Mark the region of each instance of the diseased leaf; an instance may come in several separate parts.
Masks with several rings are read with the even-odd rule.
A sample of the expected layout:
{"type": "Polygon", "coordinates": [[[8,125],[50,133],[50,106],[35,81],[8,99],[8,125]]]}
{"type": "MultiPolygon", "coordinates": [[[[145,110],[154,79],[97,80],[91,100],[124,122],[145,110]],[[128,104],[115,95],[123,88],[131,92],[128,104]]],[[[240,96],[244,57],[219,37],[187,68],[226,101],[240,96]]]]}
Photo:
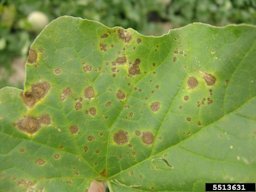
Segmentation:
{"type": "Polygon", "coordinates": [[[204,191],[204,182],[252,182],[256,180],[256,61],[256,27],[243,25],[218,28],[203,24],[195,23],[179,29],[175,29],[166,35],[159,37],[144,36],[131,29],[108,28],[96,22],[70,17],[61,17],[47,26],[34,42],[30,49],[26,66],[27,76],[24,90],[7,87],[0,90],[0,188],[4,191],[52,191],[71,192],[86,191],[97,180],[107,184],[111,192],[174,191],[204,191]]]}

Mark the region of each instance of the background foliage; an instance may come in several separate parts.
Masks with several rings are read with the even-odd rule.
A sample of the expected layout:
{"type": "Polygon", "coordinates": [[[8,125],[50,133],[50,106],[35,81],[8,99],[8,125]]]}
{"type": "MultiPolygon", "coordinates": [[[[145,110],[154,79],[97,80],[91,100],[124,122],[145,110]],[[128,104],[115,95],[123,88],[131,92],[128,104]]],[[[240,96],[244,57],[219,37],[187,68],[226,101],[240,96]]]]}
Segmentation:
{"type": "Polygon", "coordinates": [[[243,23],[256,24],[256,0],[124,0],[68,0],[64,1],[60,0],[44,0],[40,1],[30,0],[1,0],[0,11],[0,87],[8,85],[15,85],[21,87],[24,79],[24,62],[28,48],[32,41],[40,31],[34,29],[32,24],[28,22],[28,18],[31,13],[38,10],[46,15],[49,21],[61,15],[68,15],[97,20],[109,26],[120,26],[133,28],[144,34],[152,34],[157,35],[165,33],[171,28],[183,26],[189,23],[197,21],[211,24],[219,26],[225,25],[231,23],[243,23]]]}

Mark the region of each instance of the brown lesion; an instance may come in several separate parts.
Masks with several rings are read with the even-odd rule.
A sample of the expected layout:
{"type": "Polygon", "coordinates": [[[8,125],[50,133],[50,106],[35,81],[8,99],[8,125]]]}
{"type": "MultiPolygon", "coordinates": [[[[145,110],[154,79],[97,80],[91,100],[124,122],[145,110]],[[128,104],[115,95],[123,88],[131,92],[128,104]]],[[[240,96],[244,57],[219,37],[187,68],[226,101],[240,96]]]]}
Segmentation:
{"type": "Polygon", "coordinates": [[[151,103],[150,107],[152,111],[153,112],[157,112],[160,108],[160,102],[156,101],[152,103],[151,103]]]}
{"type": "Polygon", "coordinates": [[[71,89],[67,87],[67,88],[64,89],[61,94],[60,99],[63,101],[65,101],[72,93],[71,89]]]}
{"type": "Polygon", "coordinates": [[[203,78],[208,86],[213,86],[216,82],[216,77],[213,75],[209,73],[203,72],[201,72],[203,76],[203,78]]]}
{"type": "Polygon", "coordinates": [[[75,104],[75,110],[77,111],[82,109],[82,105],[83,106],[81,101],[79,99],[75,104]]]}
{"type": "Polygon", "coordinates": [[[90,99],[91,99],[95,97],[95,92],[93,87],[91,86],[89,86],[85,88],[84,93],[85,98],[90,99]]]}
{"type": "Polygon", "coordinates": [[[86,72],[91,72],[92,70],[92,66],[88,64],[85,64],[83,67],[83,71],[86,72]]]}
{"type": "Polygon", "coordinates": [[[26,116],[23,118],[17,121],[16,124],[17,128],[21,131],[29,134],[33,134],[37,132],[41,127],[43,125],[50,125],[51,123],[51,119],[49,115],[48,114],[44,114],[46,115],[43,115],[38,118],[30,116],[26,116]]]}
{"type": "Polygon", "coordinates": [[[47,114],[43,115],[42,116],[38,118],[39,123],[42,124],[47,125],[51,124],[51,119],[49,115],[47,114]]]}
{"type": "Polygon", "coordinates": [[[69,128],[70,133],[74,135],[78,133],[79,129],[78,126],[74,125],[71,125],[69,128]]]}
{"type": "Polygon", "coordinates": [[[101,38],[107,38],[109,35],[106,33],[105,33],[101,35],[101,38]]]}
{"type": "Polygon", "coordinates": [[[124,100],[126,97],[126,93],[125,95],[124,91],[120,90],[118,90],[116,94],[117,99],[122,100],[124,100]]]}
{"type": "Polygon", "coordinates": [[[147,131],[145,132],[143,132],[142,135],[142,140],[144,144],[149,145],[153,143],[154,141],[154,136],[151,132],[147,131]]]}
{"type": "Polygon", "coordinates": [[[31,90],[31,91],[22,92],[21,95],[22,98],[24,102],[28,107],[32,107],[47,94],[50,88],[50,84],[46,82],[39,82],[41,83],[33,84],[31,90]]]}
{"type": "Polygon", "coordinates": [[[124,29],[118,29],[118,32],[117,30],[119,38],[125,42],[126,43],[130,42],[130,41],[132,38],[131,34],[126,30],[124,29]]]}
{"type": "Polygon", "coordinates": [[[37,165],[42,166],[46,163],[46,161],[42,159],[37,159],[36,162],[37,165]]]}
{"type": "Polygon", "coordinates": [[[128,132],[121,130],[115,133],[113,138],[116,144],[121,145],[128,143],[128,132]]]}
{"type": "Polygon", "coordinates": [[[103,43],[100,43],[100,50],[103,51],[107,51],[107,45],[103,43]]]}
{"type": "Polygon", "coordinates": [[[90,134],[87,138],[88,141],[91,142],[95,140],[95,137],[91,135],[90,134]]]}
{"type": "Polygon", "coordinates": [[[62,69],[60,68],[55,68],[53,72],[55,76],[56,75],[57,76],[62,74],[62,69]]]}
{"type": "Polygon", "coordinates": [[[38,57],[37,52],[33,49],[29,49],[28,56],[28,62],[32,64],[36,63],[38,57]]]}
{"type": "Polygon", "coordinates": [[[120,65],[124,64],[124,62],[125,64],[127,60],[126,56],[122,56],[118,57],[115,61],[115,63],[116,63],[120,65]]]}
{"type": "Polygon", "coordinates": [[[192,76],[188,78],[187,83],[188,87],[191,89],[192,89],[198,86],[198,82],[196,78],[192,76]]]}
{"type": "Polygon", "coordinates": [[[90,107],[88,110],[88,114],[92,116],[96,116],[97,112],[97,109],[94,107],[90,107]]]}
{"type": "Polygon", "coordinates": [[[107,171],[106,169],[103,169],[100,173],[101,176],[106,177],[108,176],[107,171]]]}
{"type": "Polygon", "coordinates": [[[132,76],[137,75],[141,73],[140,68],[140,63],[141,63],[140,59],[137,58],[134,62],[130,67],[128,72],[130,73],[128,74],[132,76]]]}

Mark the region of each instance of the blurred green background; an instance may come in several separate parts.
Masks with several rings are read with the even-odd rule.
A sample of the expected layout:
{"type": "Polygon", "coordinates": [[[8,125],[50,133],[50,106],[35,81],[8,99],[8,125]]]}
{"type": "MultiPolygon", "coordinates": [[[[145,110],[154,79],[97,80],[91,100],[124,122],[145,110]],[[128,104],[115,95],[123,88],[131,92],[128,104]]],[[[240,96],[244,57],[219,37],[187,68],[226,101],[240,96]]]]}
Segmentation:
{"type": "Polygon", "coordinates": [[[231,23],[243,23],[256,24],[256,0],[0,0],[0,88],[7,85],[22,87],[24,79],[24,64],[28,49],[32,41],[47,23],[59,16],[64,15],[69,15],[96,20],[101,22],[108,26],[121,26],[126,28],[130,27],[135,29],[144,34],[159,35],[167,32],[169,29],[183,26],[189,23],[198,21],[214,25],[221,26],[231,23]]]}

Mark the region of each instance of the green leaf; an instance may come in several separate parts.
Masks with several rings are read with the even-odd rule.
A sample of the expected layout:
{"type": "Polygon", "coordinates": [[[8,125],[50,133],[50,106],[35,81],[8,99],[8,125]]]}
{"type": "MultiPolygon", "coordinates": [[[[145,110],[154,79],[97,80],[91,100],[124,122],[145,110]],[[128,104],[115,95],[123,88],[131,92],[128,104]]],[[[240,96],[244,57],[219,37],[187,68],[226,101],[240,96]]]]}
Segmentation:
{"type": "Polygon", "coordinates": [[[4,191],[68,191],[87,191],[92,181],[97,180],[107,184],[111,192],[174,191],[204,191],[204,182],[252,182],[256,180],[256,62],[256,27],[247,25],[231,26],[219,28],[197,23],[178,29],[171,30],[168,34],[160,37],[144,36],[131,29],[109,28],[96,22],[70,17],[61,17],[47,26],[31,46],[26,66],[27,75],[24,90],[7,87],[0,90],[0,188],[4,191]]]}

